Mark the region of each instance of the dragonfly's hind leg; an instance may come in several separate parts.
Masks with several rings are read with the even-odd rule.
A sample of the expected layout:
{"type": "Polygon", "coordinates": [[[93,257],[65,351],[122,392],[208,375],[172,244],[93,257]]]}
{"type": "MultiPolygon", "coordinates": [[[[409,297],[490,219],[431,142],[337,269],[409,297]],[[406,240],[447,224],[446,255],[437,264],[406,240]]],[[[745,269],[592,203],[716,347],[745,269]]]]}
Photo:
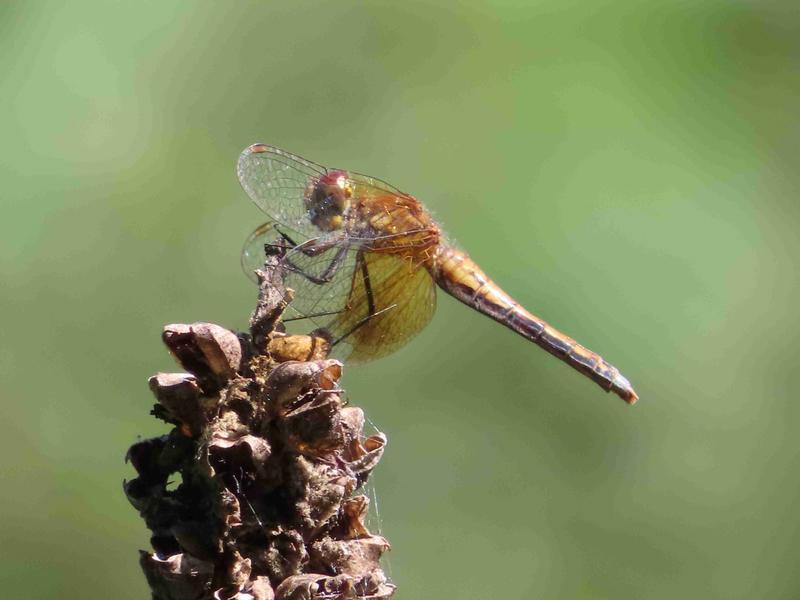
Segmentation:
{"type": "Polygon", "coordinates": [[[368,323],[371,319],[380,315],[398,306],[395,303],[368,315],[360,320],[349,330],[334,340],[330,342],[331,347],[335,346],[351,335],[360,328],[368,323]]]}
{"type": "Polygon", "coordinates": [[[375,305],[374,296],[368,270],[367,264],[363,252],[359,252],[356,259],[359,264],[361,274],[367,299],[368,309],[368,313],[367,317],[370,318],[375,315],[375,305]]]}
{"type": "Polygon", "coordinates": [[[396,307],[396,303],[376,311],[375,301],[366,260],[365,261],[363,250],[357,254],[356,260],[358,267],[353,276],[357,277],[359,273],[361,275],[367,302],[367,310],[368,314],[362,318],[347,331],[331,342],[331,347],[335,346],[342,341],[369,322],[373,318],[396,307]]]}

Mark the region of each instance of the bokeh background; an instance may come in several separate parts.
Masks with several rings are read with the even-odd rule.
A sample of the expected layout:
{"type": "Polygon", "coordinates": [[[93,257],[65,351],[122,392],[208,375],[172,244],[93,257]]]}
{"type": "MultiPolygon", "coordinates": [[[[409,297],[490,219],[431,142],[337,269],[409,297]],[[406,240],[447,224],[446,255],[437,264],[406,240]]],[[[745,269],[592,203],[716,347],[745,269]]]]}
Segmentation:
{"type": "Polygon", "coordinates": [[[463,248],[518,300],[615,364],[634,382],[642,400],[630,409],[537,348],[443,295],[435,321],[411,345],[390,358],[345,372],[350,396],[389,437],[388,451],[374,478],[382,531],[394,545],[387,561],[402,598],[702,599],[798,598],[797,544],[800,533],[797,369],[800,146],[800,14],[796,1],[508,1],[410,2],[3,2],[0,6],[0,391],[3,425],[0,437],[0,585],[6,598],[148,597],[136,554],[149,543],[145,527],[122,494],[125,449],[134,441],[166,430],[151,418],[147,376],[176,368],[158,339],[163,323],[207,320],[242,329],[256,293],[237,265],[242,241],[264,218],[240,189],[233,172],[239,150],[256,141],[270,142],[323,163],[375,174],[422,198],[463,248]]]}

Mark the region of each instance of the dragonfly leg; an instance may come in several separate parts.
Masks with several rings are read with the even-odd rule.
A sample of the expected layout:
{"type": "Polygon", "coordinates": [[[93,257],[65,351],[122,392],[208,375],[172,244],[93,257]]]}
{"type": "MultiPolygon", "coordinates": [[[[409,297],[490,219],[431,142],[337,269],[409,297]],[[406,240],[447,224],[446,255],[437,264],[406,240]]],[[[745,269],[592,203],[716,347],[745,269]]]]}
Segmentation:
{"type": "Polygon", "coordinates": [[[368,304],[368,317],[374,316],[375,312],[375,305],[374,298],[367,265],[363,252],[359,252],[357,256],[357,260],[360,264],[360,269],[368,304]]]}
{"type": "Polygon", "coordinates": [[[278,232],[282,239],[282,241],[268,242],[264,243],[265,254],[270,255],[277,252],[280,253],[284,253],[288,250],[295,248],[297,245],[293,240],[276,226],[274,229],[278,232]]]}
{"type": "MultiPolygon", "coordinates": [[[[284,241],[288,244],[288,249],[299,251],[309,257],[314,257],[331,248],[337,245],[344,239],[344,235],[335,235],[318,238],[313,238],[299,244],[294,241],[290,236],[277,227],[274,227],[284,241]]],[[[285,244],[280,245],[286,248],[285,244]]]]}
{"type": "Polygon", "coordinates": [[[330,343],[331,347],[335,346],[346,338],[351,335],[361,327],[367,324],[369,320],[397,307],[395,303],[375,312],[367,315],[360,320],[349,330],[334,340],[330,343]]]}
{"type": "Polygon", "coordinates": [[[365,325],[373,318],[391,309],[396,307],[396,303],[380,310],[376,311],[374,296],[370,279],[368,267],[362,251],[357,254],[358,269],[362,278],[367,301],[368,314],[360,320],[346,332],[331,342],[331,347],[335,346],[360,328],[365,325]]]}
{"type": "Polygon", "coordinates": [[[311,282],[318,285],[323,285],[330,282],[343,262],[349,248],[345,245],[340,247],[329,264],[321,275],[314,275],[305,271],[293,263],[286,257],[283,262],[289,270],[304,277],[311,282]]]}
{"type": "Polygon", "coordinates": [[[289,235],[284,232],[278,227],[276,225],[275,230],[278,232],[282,239],[288,243],[290,247],[297,247],[298,245],[289,235]]]}
{"type": "Polygon", "coordinates": [[[311,319],[320,317],[337,315],[346,312],[346,308],[340,310],[315,313],[305,315],[296,317],[282,318],[283,323],[294,321],[306,319],[311,319]]]}

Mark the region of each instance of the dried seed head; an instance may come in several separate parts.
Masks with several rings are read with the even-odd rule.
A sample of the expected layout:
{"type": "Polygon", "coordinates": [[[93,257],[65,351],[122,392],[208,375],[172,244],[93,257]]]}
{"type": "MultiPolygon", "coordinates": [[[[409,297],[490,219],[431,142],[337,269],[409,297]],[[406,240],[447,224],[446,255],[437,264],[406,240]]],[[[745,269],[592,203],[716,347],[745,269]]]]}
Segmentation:
{"type": "Polygon", "coordinates": [[[285,414],[300,397],[310,392],[334,389],[341,376],[342,370],[342,364],[335,360],[320,360],[322,361],[305,362],[293,361],[280,364],[269,374],[265,387],[265,391],[270,404],[269,409],[273,415],[278,416],[285,414]]]}
{"type": "Polygon", "coordinates": [[[219,431],[208,443],[209,464],[218,472],[238,470],[260,474],[264,472],[266,463],[272,453],[269,443],[264,439],[253,435],[231,436],[219,431]]]}
{"type": "Polygon", "coordinates": [[[338,394],[321,390],[314,394],[306,394],[292,409],[285,413],[280,421],[287,444],[303,455],[322,457],[343,446],[345,442],[345,437],[341,422],[340,412],[342,403],[338,394]]]}
{"type": "Polygon", "coordinates": [[[386,580],[382,573],[377,573],[358,578],[347,575],[332,576],[312,573],[294,576],[286,579],[276,590],[276,600],[320,600],[362,598],[373,600],[384,600],[392,597],[395,587],[386,580]]]}
{"type": "Polygon", "coordinates": [[[358,538],[371,535],[364,522],[369,506],[369,500],[366,496],[360,495],[349,498],[343,503],[341,519],[341,532],[340,536],[344,539],[349,539],[358,538]]]}
{"type": "Polygon", "coordinates": [[[173,523],[169,530],[181,548],[193,556],[205,560],[214,560],[222,551],[223,543],[217,534],[216,524],[210,515],[202,515],[200,519],[184,520],[180,519],[173,523]]]}
{"type": "Polygon", "coordinates": [[[323,335],[291,336],[282,333],[279,318],[291,293],[283,288],[277,261],[259,273],[260,301],[251,319],[251,336],[239,335],[213,324],[171,325],[164,329],[164,341],[187,373],[159,373],[149,380],[158,403],[152,413],[176,427],[167,435],[133,444],[127,455],[138,476],[124,484],[125,493],[152,532],[153,554],[142,553],[141,564],[156,600],[276,600],[326,600],[389,599],[395,590],[380,568],[379,557],[390,547],[384,538],[371,534],[364,522],[369,503],[365,496],[351,496],[380,460],[387,440],[381,432],[363,439],[364,415],[359,408],[345,407],[339,385],[343,364],[327,358],[329,344],[323,335]]]}
{"type": "Polygon", "coordinates": [[[166,421],[178,425],[184,425],[182,432],[191,437],[199,434],[207,420],[207,411],[202,400],[202,391],[193,375],[186,373],[159,373],[149,379],[150,387],[164,411],[158,415],[166,421]]]}
{"type": "Polygon", "coordinates": [[[236,334],[220,326],[209,323],[195,323],[190,325],[182,324],[173,324],[164,327],[162,337],[165,344],[181,365],[196,376],[204,390],[209,393],[218,390],[228,380],[233,378],[241,367],[242,355],[241,342],[236,334]]]}
{"type": "Polygon", "coordinates": [[[363,483],[371,472],[377,465],[383,455],[387,441],[385,434],[379,432],[365,439],[363,443],[357,438],[348,448],[348,452],[344,453],[345,460],[349,460],[348,464],[352,472],[359,477],[359,481],[363,483]]]}
{"type": "Polygon", "coordinates": [[[155,555],[140,550],[140,564],[146,576],[154,598],[168,598],[178,600],[194,600],[202,597],[210,585],[214,572],[214,563],[203,561],[186,554],[177,554],[162,559],[155,555]]]}
{"type": "Polygon", "coordinates": [[[390,547],[387,541],[380,536],[371,535],[366,537],[349,540],[334,540],[330,538],[325,538],[312,544],[310,554],[313,561],[317,564],[333,567],[333,572],[359,577],[367,575],[380,568],[379,561],[382,554],[390,547]]]}
{"type": "Polygon", "coordinates": [[[246,582],[240,587],[231,591],[230,589],[222,588],[216,591],[213,596],[214,600],[275,600],[274,591],[267,577],[263,576],[258,576],[250,581],[246,582]]]}

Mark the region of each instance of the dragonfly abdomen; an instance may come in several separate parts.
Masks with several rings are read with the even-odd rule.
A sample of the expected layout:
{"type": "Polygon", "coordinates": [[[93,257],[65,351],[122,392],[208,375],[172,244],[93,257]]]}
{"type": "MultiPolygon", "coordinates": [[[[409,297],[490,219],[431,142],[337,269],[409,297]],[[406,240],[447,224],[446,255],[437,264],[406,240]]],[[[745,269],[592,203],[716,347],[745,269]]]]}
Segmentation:
{"type": "Polygon", "coordinates": [[[597,354],[589,350],[523,308],[487,276],[464,252],[441,245],[429,269],[437,284],[445,291],[457,299],[506,326],[568,364],[591,379],[606,391],[614,392],[630,404],[634,403],[638,398],[631,385],[619,371],[597,354]]]}

